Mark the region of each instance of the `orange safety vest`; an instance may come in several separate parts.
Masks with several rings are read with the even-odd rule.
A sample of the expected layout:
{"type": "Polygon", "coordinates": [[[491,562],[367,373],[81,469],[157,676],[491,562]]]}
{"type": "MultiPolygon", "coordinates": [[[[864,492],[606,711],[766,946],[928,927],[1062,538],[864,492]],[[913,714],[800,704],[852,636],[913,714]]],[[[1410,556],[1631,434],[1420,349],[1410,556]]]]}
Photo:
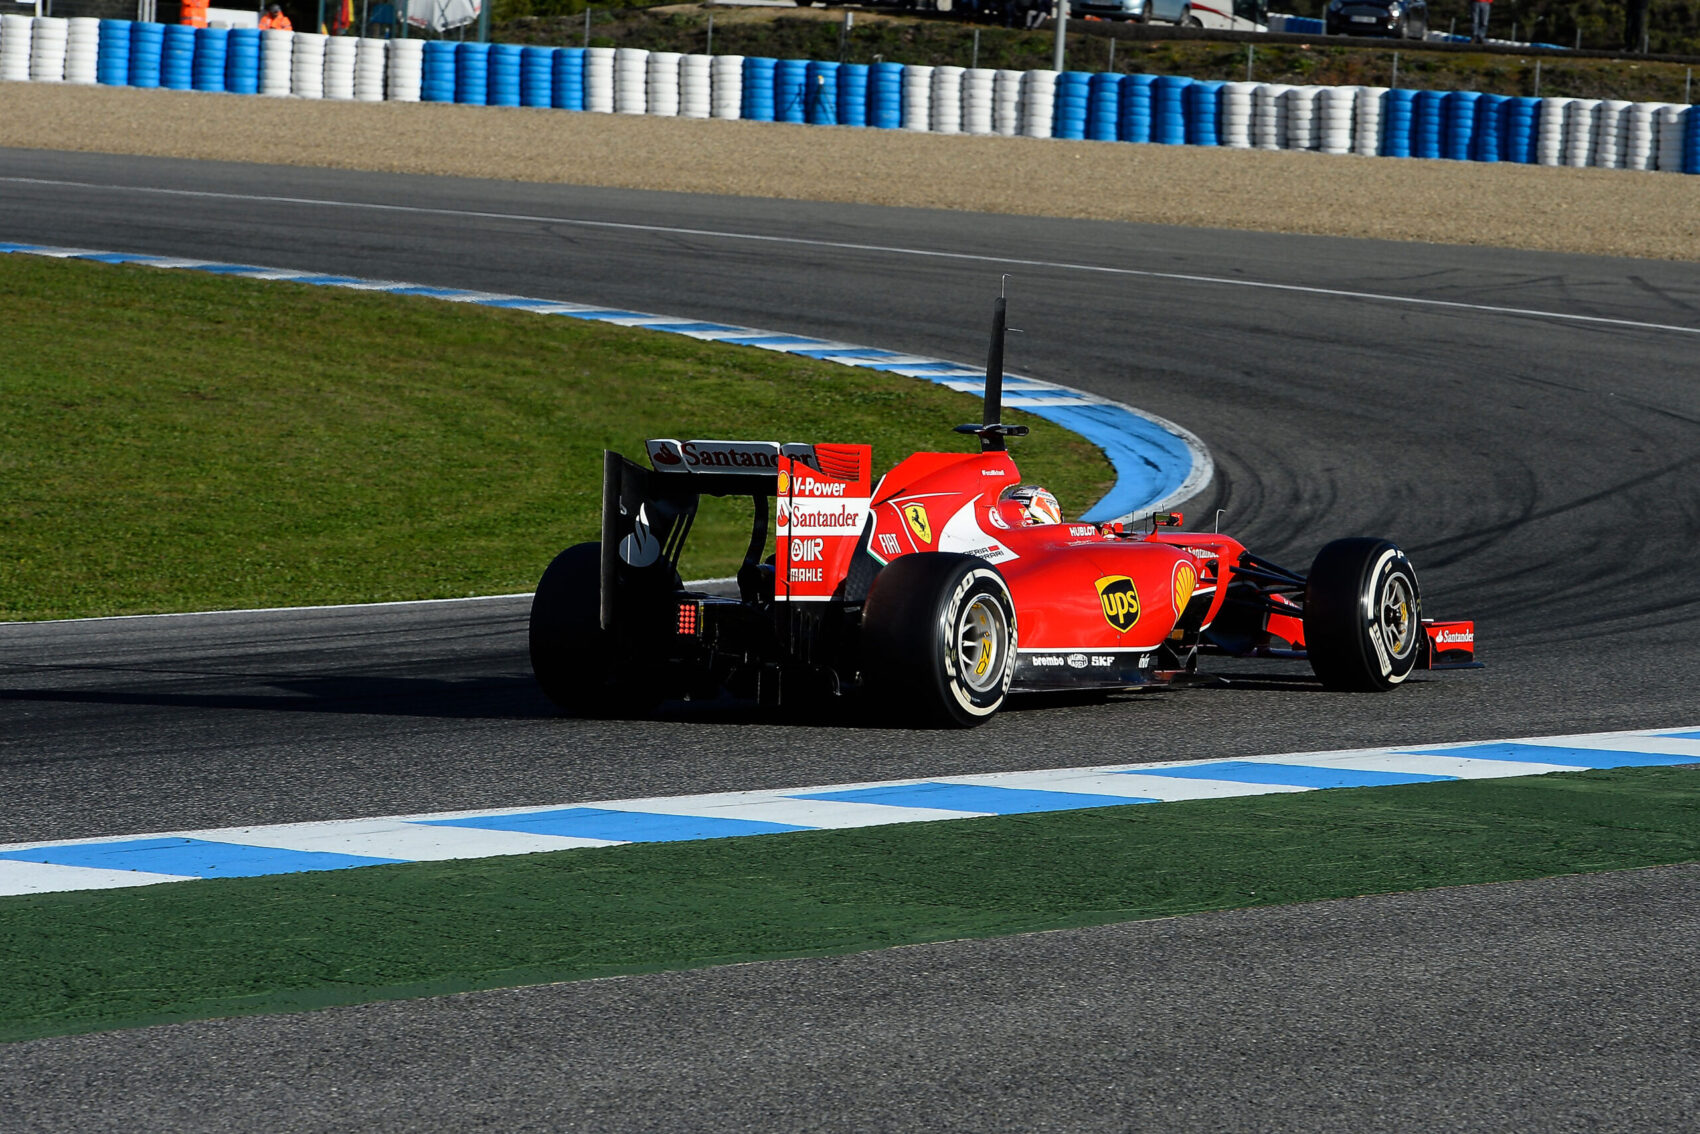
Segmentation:
{"type": "Polygon", "coordinates": [[[207,15],[210,0],[182,0],[180,22],[185,25],[201,28],[208,26],[207,15]]]}
{"type": "Polygon", "coordinates": [[[274,17],[269,14],[262,15],[258,23],[259,29],[292,30],[292,23],[287,15],[280,13],[274,17]]]}

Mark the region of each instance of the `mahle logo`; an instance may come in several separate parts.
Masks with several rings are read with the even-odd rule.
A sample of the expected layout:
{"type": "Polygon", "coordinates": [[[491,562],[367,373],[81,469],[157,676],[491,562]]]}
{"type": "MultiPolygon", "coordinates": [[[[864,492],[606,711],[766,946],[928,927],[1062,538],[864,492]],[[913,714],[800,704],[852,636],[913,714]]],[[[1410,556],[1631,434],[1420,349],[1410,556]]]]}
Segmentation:
{"type": "Polygon", "coordinates": [[[1140,611],[1139,596],[1133,580],[1126,576],[1107,576],[1097,579],[1096,585],[1104,615],[1109,624],[1120,633],[1125,633],[1137,623],[1140,611]]]}

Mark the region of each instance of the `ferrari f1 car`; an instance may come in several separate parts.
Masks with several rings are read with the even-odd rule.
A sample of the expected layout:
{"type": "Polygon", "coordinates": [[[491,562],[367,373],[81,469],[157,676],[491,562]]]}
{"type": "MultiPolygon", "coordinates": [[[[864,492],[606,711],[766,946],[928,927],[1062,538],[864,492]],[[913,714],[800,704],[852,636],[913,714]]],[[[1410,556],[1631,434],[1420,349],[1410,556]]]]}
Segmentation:
{"type": "Polygon", "coordinates": [[[938,726],[974,726],[991,718],[1013,692],[1162,686],[1195,677],[1208,655],[1306,659],[1323,685],[1334,690],[1389,691],[1416,670],[1474,666],[1474,623],[1425,619],[1416,572],[1403,552],[1387,540],[1357,537],[1328,543],[1305,575],[1277,566],[1224,534],[1181,530],[1179,514],[1155,514],[1149,527],[1063,521],[1048,493],[1024,486],[1004,439],[1027,431],[1000,421],[1005,308],[997,300],[981,424],[957,427],[979,438],[978,453],[917,452],[874,481],[870,445],[651,439],[646,467],[613,452],[604,453],[602,539],[565,549],[538,584],[530,616],[530,658],[541,689],[559,706],[584,716],[641,711],[665,699],[733,694],[773,705],[852,693],[868,698],[885,718],[938,726]],[[750,498],[753,522],[735,596],[686,589],[677,570],[702,495],[750,498]],[[775,554],[765,558],[771,520],[775,554]]]}

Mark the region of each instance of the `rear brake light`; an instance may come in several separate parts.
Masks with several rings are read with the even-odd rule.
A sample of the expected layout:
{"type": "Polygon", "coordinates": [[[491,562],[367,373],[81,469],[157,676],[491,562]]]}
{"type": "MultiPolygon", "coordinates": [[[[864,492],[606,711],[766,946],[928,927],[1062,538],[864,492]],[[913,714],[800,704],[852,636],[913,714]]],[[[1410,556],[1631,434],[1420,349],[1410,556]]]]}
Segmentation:
{"type": "Polygon", "coordinates": [[[691,602],[679,603],[677,616],[676,629],[677,634],[683,636],[694,636],[698,633],[699,623],[699,609],[698,604],[691,602]]]}

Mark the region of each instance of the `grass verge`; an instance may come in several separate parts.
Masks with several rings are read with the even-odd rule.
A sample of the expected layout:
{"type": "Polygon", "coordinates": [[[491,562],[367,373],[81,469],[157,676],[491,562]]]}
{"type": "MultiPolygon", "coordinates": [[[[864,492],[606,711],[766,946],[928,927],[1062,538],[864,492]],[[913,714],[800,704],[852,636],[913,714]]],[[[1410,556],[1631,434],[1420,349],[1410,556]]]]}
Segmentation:
{"type": "MultiPolygon", "coordinates": [[[[0,256],[0,394],[0,620],[439,597],[528,591],[556,551],[597,534],[602,448],[638,453],[645,436],[747,437],[871,442],[878,471],[914,450],[961,447],[950,427],[979,417],[976,399],[915,380],[663,334],[435,301],[146,268],[0,256]]],[[[1101,452],[1074,434],[1027,415],[1012,414],[1034,430],[1016,453],[1025,473],[1084,511],[1113,479],[1101,452]]],[[[748,501],[705,509],[683,564],[688,578],[730,574],[748,537],[748,501]]]]}
{"type": "Polygon", "coordinates": [[[223,1015],[282,1011],[617,974],[820,954],[1248,907],[1700,860],[1700,771],[1659,767],[1320,792],[672,844],[651,844],[527,856],[0,899],[0,1039],[11,1040],[223,1015]]]}

